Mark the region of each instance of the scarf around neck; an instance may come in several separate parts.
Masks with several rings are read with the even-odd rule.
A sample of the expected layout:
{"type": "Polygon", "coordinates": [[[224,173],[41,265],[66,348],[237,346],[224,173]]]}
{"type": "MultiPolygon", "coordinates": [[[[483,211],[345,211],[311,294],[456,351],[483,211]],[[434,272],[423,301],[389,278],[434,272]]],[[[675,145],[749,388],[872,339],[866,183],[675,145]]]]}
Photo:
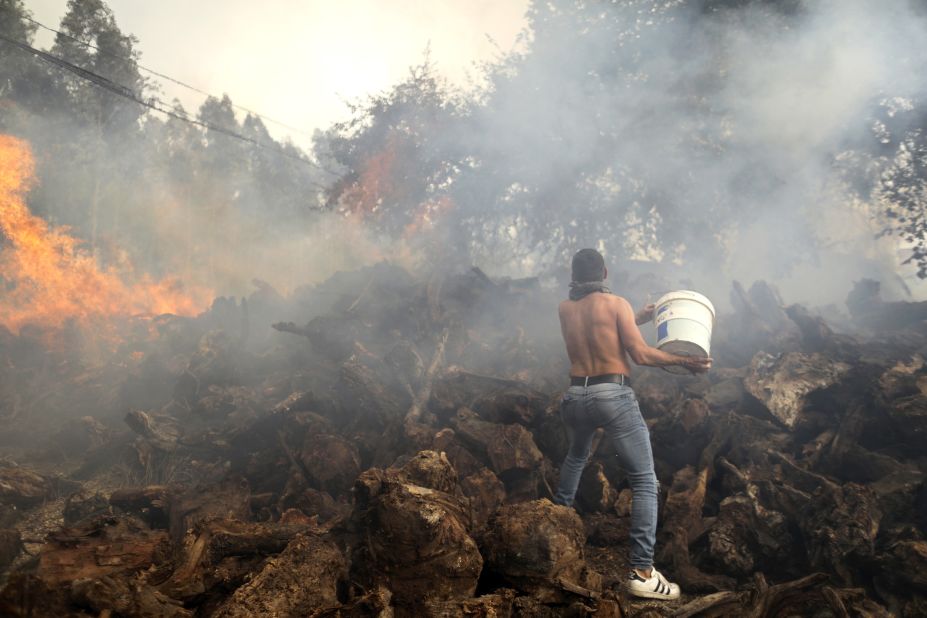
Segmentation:
{"type": "Polygon", "coordinates": [[[598,292],[610,294],[611,290],[605,285],[603,281],[595,281],[593,282],[571,282],[569,286],[570,287],[569,296],[569,300],[579,300],[592,293],[598,292]]]}

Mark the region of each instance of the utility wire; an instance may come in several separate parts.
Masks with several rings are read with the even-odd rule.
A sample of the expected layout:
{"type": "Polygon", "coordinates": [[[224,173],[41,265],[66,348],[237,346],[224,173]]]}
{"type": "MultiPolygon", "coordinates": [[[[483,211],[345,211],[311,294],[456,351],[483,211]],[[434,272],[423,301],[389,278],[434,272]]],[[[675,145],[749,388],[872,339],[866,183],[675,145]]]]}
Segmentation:
{"type": "MultiPolygon", "coordinates": [[[[94,50],[101,54],[118,60],[124,63],[133,65],[150,74],[207,97],[220,98],[206,91],[144,66],[133,59],[124,57],[102,49],[88,42],[45,25],[26,15],[19,15],[19,17],[45,30],[94,50]]],[[[298,128],[238,104],[232,103],[232,107],[294,132],[307,136],[312,137],[312,132],[298,128]]]]}
{"type": "MultiPolygon", "coordinates": [[[[173,110],[162,107],[157,98],[142,99],[131,89],[98,74],[73,64],[63,59],[1,34],[0,40],[20,49],[47,63],[70,72],[109,92],[125,98],[138,104],[176,119],[185,122],[249,143],[256,147],[274,152],[280,155],[305,163],[334,176],[341,176],[325,168],[311,160],[297,154],[265,144],[255,139],[226,128],[201,120],[188,117],[173,110]]],[[[313,183],[320,187],[324,188],[321,184],[313,183]]]]}

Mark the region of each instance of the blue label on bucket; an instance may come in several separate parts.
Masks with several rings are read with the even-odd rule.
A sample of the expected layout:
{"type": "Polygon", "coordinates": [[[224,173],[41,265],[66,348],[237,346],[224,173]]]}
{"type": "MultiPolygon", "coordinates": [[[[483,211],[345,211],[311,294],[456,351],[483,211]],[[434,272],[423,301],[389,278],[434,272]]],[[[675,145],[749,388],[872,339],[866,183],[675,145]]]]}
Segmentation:
{"type": "Polygon", "coordinates": [[[668,336],[668,322],[663,322],[658,326],[657,331],[657,336],[658,340],[662,339],[668,336]]]}

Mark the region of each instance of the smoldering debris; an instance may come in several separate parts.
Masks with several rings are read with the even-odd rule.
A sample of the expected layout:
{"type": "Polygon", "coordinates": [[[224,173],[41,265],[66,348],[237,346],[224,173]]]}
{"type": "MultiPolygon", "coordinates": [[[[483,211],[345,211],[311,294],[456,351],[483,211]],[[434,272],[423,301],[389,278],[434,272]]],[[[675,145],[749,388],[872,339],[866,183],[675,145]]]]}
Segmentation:
{"type": "MultiPolygon", "coordinates": [[[[853,293],[868,299],[861,326],[851,335],[802,306],[786,306],[768,284],[732,288],[733,313],[719,316],[714,343],[716,367],[704,377],[679,377],[655,370],[638,370],[632,379],[651,433],[661,487],[658,564],[686,593],[676,604],[633,601],[621,593],[632,493],[607,444],[599,445],[579,487],[578,512],[549,502],[568,443],[556,409],[568,368],[555,330],[538,327],[537,311],[554,314],[555,293],[531,281],[493,280],[478,271],[418,278],[388,263],[337,276],[287,299],[263,287],[244,303],[226,298],[198,318],[163,316],[115,346],[103,369],[76,361],[78,340],[51,339],[37,330],[3,334],[0,369],[8,437],[0,472],[0,606],[4,615],[289,616],[755,615],[912,616],[927,613],[927,496],[923,442],[927,429],[927,309],[882,302],[867,283],[853,293]],[[903,331],[875,316],[904,312],[903,331]],[[43,382],[16,379],[43,368],[54,378],[43,382]]],[[[629,296],[646,296],[647,289],[628,289],[629,296]]]]}

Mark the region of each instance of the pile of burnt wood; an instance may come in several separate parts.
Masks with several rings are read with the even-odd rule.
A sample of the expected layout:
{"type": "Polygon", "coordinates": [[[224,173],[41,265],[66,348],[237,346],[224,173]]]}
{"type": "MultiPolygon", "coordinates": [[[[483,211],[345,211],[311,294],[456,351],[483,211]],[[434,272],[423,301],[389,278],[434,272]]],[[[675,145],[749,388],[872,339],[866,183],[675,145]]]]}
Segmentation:
{"type": "MultiPolygon", "coordinates": [[[[599,443],[581,482],[576,511],[549,502],[568,441],[557,411],[568,368],[558,338],[554,294],[533,280],[491,280],[478,270],[422,280],[382,263],[283,298],[265,285],[246,301],[220,300],[199,319],[161,318],[121,346],[105,369],[70,366],[52,386],[19,390],[10,435],[24,435],[27,426],[49,427],[47,439],[30,454],[0,461],[0,614],[15,616],[525,616],[720,615],[911,616],[927,614],[927,334],[927,309],[916,303],[883,303],[874,284],[861,283],[847,301],[859,329],[853,335],[800,306],[785,306],[774,290],[762,283],[732,290],[733,312],[717,319],[711,373],[696,378],[643,369],[631,377],[651,433],[661,490],[657,564],[686,593],[678,603],[638,603],[622,594],[632,493],[608,443],[599,443]],[[50,409],[74,404],[55,424],[29,418],[30,401],[50,409]]],[[[1,384],[15,389],[32,356],[10,352],[31,344],[3,333],[1,384]]],[[[644,280],[632,292],[653,293],[644,280]]],[[[0,411],[12,415],[9,393],[0,411]]]]}

